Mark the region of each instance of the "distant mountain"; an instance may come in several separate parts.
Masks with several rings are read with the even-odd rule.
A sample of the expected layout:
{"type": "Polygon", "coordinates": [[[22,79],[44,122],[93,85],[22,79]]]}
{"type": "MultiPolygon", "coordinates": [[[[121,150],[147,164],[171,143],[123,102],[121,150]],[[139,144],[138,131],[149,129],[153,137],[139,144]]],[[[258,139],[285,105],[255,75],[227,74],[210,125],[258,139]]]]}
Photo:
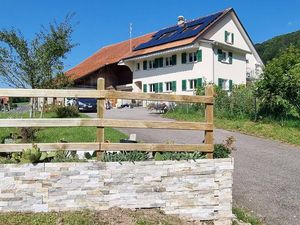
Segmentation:
{"type": "Polygon", "coordinates": [[[277,36],[262,43],[259,43],[255,45],[256,48],[258,52],[264,63],[276,57],[280,54],[280,52],[284,50],[292,44],[293,45],[298,48],[300,48],[300,30],[295,32],[294,32],[278,36],[277,36]]]}

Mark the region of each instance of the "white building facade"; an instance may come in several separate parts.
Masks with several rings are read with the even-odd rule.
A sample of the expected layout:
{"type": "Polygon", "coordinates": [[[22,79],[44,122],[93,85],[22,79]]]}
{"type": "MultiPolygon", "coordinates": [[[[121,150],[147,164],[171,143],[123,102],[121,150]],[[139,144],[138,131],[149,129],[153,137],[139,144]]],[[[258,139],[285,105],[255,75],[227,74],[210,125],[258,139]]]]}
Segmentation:
{"type": "Polygon", "coordinates": [[[252,43],[247,33],[233,10],[232,10],[210,27],[198,38],[194,42],[181,46],[177,46],[163,50],[146,54],[139,55],[125,59],[121,61],[133,71],[133,92],[139,92],[174,93],[179,94],[190,95],[194,94],[197,87],[210,83],[214,83],[224,90],[230,91],[234,85],[246,84],[247,80],[255,79],[259,77],[263,68],[263,64],[252,43]]]}

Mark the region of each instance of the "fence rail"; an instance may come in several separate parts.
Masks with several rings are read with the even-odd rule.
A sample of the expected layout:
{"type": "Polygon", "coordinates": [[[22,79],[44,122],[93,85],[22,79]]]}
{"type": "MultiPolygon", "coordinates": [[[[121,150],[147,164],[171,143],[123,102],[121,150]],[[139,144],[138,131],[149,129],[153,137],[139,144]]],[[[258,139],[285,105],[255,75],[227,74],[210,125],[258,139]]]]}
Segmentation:
{"type": "MultiPolygon", "coordinates": [[[[99,78],[97,88],[97,90],[64,90],[42,89],[0,89],[0,96],[17,97],[33,97],[40,98],[54,97],[63,98],[67,97],[80,98],[94,98],[98,99],[97,103],[97,112],[98,118],[80,119],[76,118],[70,119],[0,119],[0,127],[97,127],[97,142],[91,143],[37,143],[37,146],[43,151],[54,151],[60,149],[66,150],[89,151],[96,151],[100,153],[106,151],[145,151],[149,152],[156,151],[168,151],[172,152],[176,151],[185,152],[199,151],[207,153],[207,158],[213,158],[213,86],[206,86],[205,96],[197,96],[147,93],[137,93],[117,91],[110,91],[104,90],[104,79],[99,78]],[[167,121],[124,120],[116,119],[104,119],[104,102],[106,98],[111,99],[124,99],[141,100],[164,101],[176,102],[199,103],[205,104],[205,122],[189,122],[167,121]],[[168,129],[187,130],[200,130],[205,131],[204,140],[204,144],[173,144],[141,143],[131,144],[125,143],[104,143],[104,127],[133,128],[168,129]]],[[[31,144],[0,144],[0,152],[19,152],[32,146],[31,144]]],[[[201,141],[199,136],[199,143],[201,141]]]]}
{"type": "Polygon", "coordinates": [[[52,97],[63,98],[67,97],[74,98],[87,98],[110,99],[125,99],[132,100],[130,99],[139,100],[166,101],[173,102],[179,102],[202,103],[213,103],[213,96],[200,96],[180,95],[166,94],[142,93],[126,92],[122,91],[104,90],[100,91],[94,90],[63,90],[59,89],[55,90],[51,89],[0,89],[0,96],[17,97],[35,97],[39,98],[46,97],[50,98],[52,97]]]}

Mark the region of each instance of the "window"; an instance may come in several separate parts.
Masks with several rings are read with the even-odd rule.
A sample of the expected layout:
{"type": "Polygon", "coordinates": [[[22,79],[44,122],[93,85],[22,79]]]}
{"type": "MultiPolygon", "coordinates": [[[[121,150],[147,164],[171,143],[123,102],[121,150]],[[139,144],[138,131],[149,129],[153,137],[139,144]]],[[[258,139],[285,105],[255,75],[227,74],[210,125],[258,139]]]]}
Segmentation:
{"type": "Polygon", "coordinates": [[[223,89],[221,90],[232,91],[232,88],[233,84],[232,80],[228,79],[219,78],[218,80],[218,84],[219,88],[223,89]]]}
{"type": "Polygon", "coordinates": [[[197,60],[197,56],[196,52],[192,52],[191,54],[190,52],[188,56],[189,60],[187,61],[192,62],[196,62],[197,60]]]}
{"type": "Polygon", "coordinates": [[[173,66],[172,56],[170,57],[166,57],[165,60],[165,66],[173,66]]]}
{"type": "Polygon", "coordinates": [[[149,92],[158,92],[158,83],[152,83],[154,84],[149,84],[149,92]]]}
{"type": "Polygon", "coordinates": [[[226,31],[225,32],[225,42],[229,44],[234,44],[234,34],[230,32],[226,31]]]}
{"type": "Polygon", "coordinates": [[[193,80],[189,80],[189,89],[192,90],[196,88],[197,86],[197,80],[195,79],[191,79],[193,80]]]}
{"type": "Polygon", "coordinates": [[[223,62],[221,63],[225,63],[232,64],[233,60],[233,53],[231,52],[227,52],[220,49],[219,48],[217,53],[218,55],[218,61],[223,62]]]}
{"type": "Polygon", "coordinates": [[[165,85],[165,91],[169,92],[173,91],[171,92],[176,92],[176,81],[169,81],[171,82],[166,82],[165,85]]]}
{"type": "Polygon", "coordinates": [[[143,61],[143,70],[147,70],[147,61],[143,61]]]}
{"type": "Polygon", "coordinates": [[[166,91],[172,91],[173,90],[172,87],[172,82],[167,82],[165,83],[166,87],[166,91]]]}
{"type": "Polygon", "coordinates": [[[148,61],[149,65],[149,69],[153,69],[154,67],[154,60],[150,60],[148,61]]]}
{"type": "Polygon", "coordinates": [[[137,63],[136,66],[136,71],[139,71],[140,69],[140,63],[137,63]]]}
{"type": "Polygon", "coordinates": [[[184,53],[181,54],[181,62],[182,64],[186,64],[187,62],[192,63],[197,62],[201,62],[202,60],[202,50],[197,50],[196,52],[184,53]]]}
{"type": "Polygon", "coordinates": [[[197,88],[202,86],[202,78],[197,78],[199,79],[192,79],[188,80],[188,89],[191,90],[195,90],[197,88]]]}

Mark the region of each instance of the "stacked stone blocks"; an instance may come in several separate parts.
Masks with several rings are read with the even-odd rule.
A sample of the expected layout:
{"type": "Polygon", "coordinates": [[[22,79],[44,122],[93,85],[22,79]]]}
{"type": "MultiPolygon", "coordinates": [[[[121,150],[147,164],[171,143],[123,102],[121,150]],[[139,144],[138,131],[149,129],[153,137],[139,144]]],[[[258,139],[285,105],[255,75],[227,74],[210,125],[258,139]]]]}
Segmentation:
{"type": "Polygon", "coordinates": [[[35,165],[29,164],[0,164],[0,212],[23,212],[28,211],[39,212],[78,210],[88,209],[93,210],[106,210],[112,207],[131,208],[159,208],[168,214],[177,214],[188,219],[205,221],[210,220],[223,225],[230,224],[232,217],[232,185],[233,159],[201,159],[193,161],[164,161],[128,162],[117,163],[113,162],[61,163],[43,163],[35,165]]]}

